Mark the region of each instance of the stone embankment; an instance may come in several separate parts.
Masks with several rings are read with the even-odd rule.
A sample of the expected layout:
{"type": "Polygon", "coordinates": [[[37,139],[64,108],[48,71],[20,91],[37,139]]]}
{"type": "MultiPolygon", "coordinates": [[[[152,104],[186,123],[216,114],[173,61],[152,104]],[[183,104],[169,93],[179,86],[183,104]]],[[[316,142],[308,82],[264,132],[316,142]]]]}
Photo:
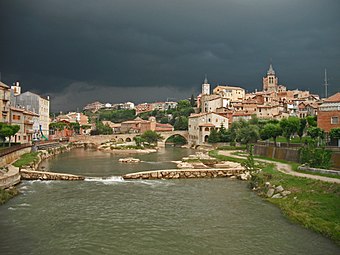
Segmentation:
{"type": "Polygon", "coordinates": [[[248,179],[249,177],[243,168],[236,168],[232,169],[173,169],[165,170],[149,171],[133,173],[128,174],[121,176],[125,179],[174,179],[197,178],[208,178],[229,177],[243,179],[248,179]]]}
{"type": "Polygon", "coordinates": [[[20,171],[22,179],[27,180],[62,180],[73,181],[82,180],[86,179],[82,176],[75,175],[69,174],[56,173],[52,172],[40,171],[34,171],[22,169],[20,171]]]}
{"type": "Polygon", "coordinates": [[[11,165],[9,165],[1,170],[0,171],[0,189],[5,189],[15,185],[19,183],[20,181],[20,177],[19,168],[15,167],[11,165]]]}

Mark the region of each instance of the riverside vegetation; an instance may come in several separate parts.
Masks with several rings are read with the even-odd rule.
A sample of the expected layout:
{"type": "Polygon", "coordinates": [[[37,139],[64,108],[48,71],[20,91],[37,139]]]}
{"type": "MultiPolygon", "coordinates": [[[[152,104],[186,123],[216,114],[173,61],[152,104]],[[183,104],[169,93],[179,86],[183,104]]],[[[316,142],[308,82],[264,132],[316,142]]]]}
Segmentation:
{"type": "MultiPolygon", "coordinates": [[[[255,160],[255,164],[262,170],[252,172],[252,177],[250,183],[250,187],[255,190],[257,194],[279,207],[287,217],[296,222],[301,224],[307,228],[313,230],[330,238],[340,245],[340,185],[335,183],[329,183],[305,178],[297,177],[282,173],[275,169],[274,164],[268,164],[260,163],[255,160]],[[269,189],[269,182],[271,186],[282,186],[291,193],[283,199],[268,198],[267,194],[269,189]]],[[[209,155],[217,158],[221,160],[228,160],[244,164],[247,160],[228,156],[219,155],[217,150],[209,151],[209,155]]],[[[290,162],[292,168],[296,169],[298,164],[290,162]]]]}

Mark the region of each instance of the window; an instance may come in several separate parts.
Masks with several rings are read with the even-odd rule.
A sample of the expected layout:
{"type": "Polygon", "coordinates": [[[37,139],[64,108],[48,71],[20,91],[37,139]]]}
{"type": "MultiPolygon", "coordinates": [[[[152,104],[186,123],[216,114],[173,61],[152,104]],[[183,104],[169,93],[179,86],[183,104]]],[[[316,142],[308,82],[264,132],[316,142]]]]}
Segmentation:
{"type": "Polygon", "coordinates": [[[19,115],[13,115],[13,120],[20,120],[21,118],[21,116],[19,115]]]}
{"type": "Polygon", "coordinates": [[[331,124],[339,124],[339,117],[335,116],[337,117],[331,117],[331,124]]]}

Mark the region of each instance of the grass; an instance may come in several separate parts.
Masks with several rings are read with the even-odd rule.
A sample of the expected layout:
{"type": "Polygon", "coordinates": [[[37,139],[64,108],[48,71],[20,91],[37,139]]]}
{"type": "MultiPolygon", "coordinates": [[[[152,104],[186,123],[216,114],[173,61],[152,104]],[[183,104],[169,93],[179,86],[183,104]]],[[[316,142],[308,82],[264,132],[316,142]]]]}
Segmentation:
{"type": "Polygon", "coordinates": [[[220,150],[245,150],[247,148],[246,145],[242,145],[240,146],[221,146],[216,149],[220,150]]]}
{"type": "Polygon", "coordinates": [[[209,151],[209,156],[216,158],[219,160],[224,161],[229,161],[233,162],[242,163],[246,160],[245,159],[241,159],[233,157],[223,155],[219,155],[218,152],[218,150],[211,150],[213,151],[209,151]]]}
{"type": "Polygon", "coordinates": [[[273,165],[267,165],[258,176],[260,185],[258,191],[261,196],[264,196],[266,192],[264,185],[265,182],[269,182],[273,185],[282,185],[286,190],[290,190],[292,193],[285,199],[273,199],[269,198],[268,200],[280,207],[284,214],[295,222],[297,222],[308,228],[324,235],[330,238],[340,245],[340,184],[329,183],[305,178],[296,177],[278,172],[273,165]]]}
{"type": "Polygon", "coordinates": [[[17,161],[15,161],[13,165],[16,167],[20,167],[19,168],[24,166],[29,165],[38,161],[38,152],[33,152],[31,153],[26,153],[21,156],[17,161]]]}
{"type": "MultiPolygon", "coordinates": [[[[285,163],[291,165],[293,171],[299,172],[302,173],[314,175],[318,176],[322,176],[332,178],[340,179],[340,175],[329,174],[313,172],[308,171],[300,170],[297,168],[301,165],[300,163],[283,160],[270,158],[262,156],[254,156],[254,159],[262,159],[275,162],[285,163]]],[[[247,156],[248,154],[240,152],[234,152],[233,155],[243,156],[247,156]]]]}
{"type": "MultiPolygon", "coordinates": [[[[276,170],[274,164],[265,164],[260,172],[252,177],[253,186],[255,181],[257,184],[257,192],[261,197],[266,197],[267,188],[264,183],[269,182],[273,185],[281,185],[286,190],[292,191],[285,199],[278,199],[266,198],[272,203],[278,206],[288,218],[297,223],[301,224],[307,228],[319,233],[333,240],[340,246],[340,185],[306,178],[302,178],[289,175],[280,172],[276,170]]],[[[209,152],[209,155],[224,160],[228,160],[240,163],[245,160],[227,156],[218,155],[216,150],[209,152]]],[[[298,163],[268,159],[269,160],[292,164],[293,169],[298,167],[298,163]]],[[[255,157],[266,159],[265,157],[255,157]]]]}
{"type": "Polygon", "coordinates": [[[17,189],[13,187],[14,188],[4,190],[0,189],[0,205],[4,204],[5,203],[10,199],[19,194],[18,190],[17,189]]]}

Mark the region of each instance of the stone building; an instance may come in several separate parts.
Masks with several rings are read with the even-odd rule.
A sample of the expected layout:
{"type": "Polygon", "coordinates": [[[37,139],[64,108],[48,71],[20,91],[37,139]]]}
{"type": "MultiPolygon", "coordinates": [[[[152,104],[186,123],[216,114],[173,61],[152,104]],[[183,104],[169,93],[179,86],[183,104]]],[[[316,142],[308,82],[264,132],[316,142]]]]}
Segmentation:
{"type": "Polygon", "coordinates": [[[189,136],[189,141],[188,139],[189,146],[193,146],[200,145],[207,143],[208,137],[210,133],[211,129],[219,129],[223,125],[224,128],[228,129],[229,125],[229,123],[228,118],[225,117],[220,114],[209,112],[210,113],[205,113],[193,114],[189,116],[188,128],[189,136]]]}

